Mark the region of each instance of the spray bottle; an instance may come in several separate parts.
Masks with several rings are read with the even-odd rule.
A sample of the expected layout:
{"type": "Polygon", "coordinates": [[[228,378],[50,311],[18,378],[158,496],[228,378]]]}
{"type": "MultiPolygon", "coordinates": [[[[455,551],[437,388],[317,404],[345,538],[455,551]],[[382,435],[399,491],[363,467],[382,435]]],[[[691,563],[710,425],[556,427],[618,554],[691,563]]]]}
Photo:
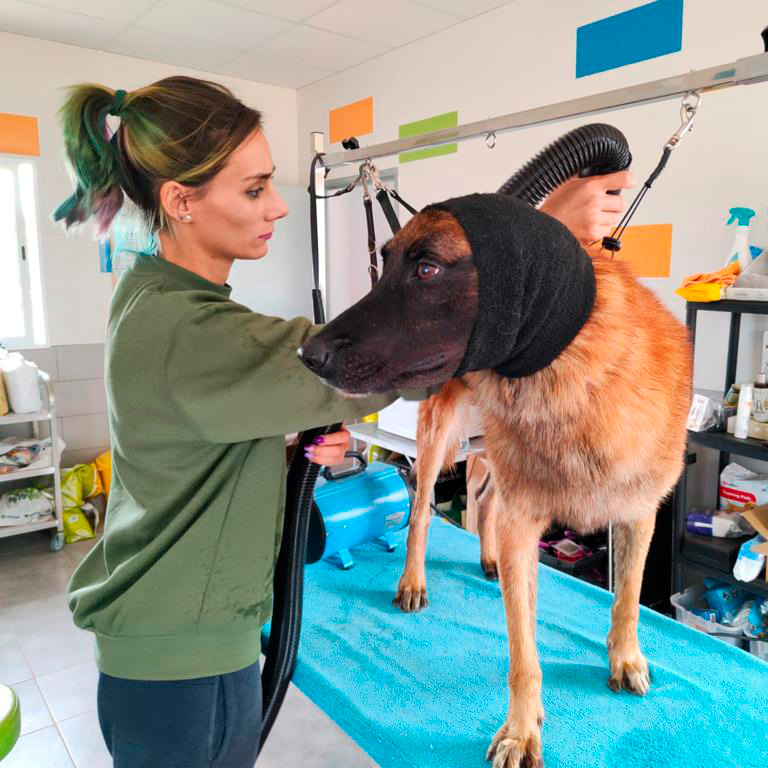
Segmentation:
{"type": "Polygon", "coordinates": [[[756,214],[754,210],[743,207],[734,207],[729,210],[730,217],[727,223],[729,225],[737,221],[737,226],[734,241],[729,251],[728,257],[726,261],[726,266],[734,261],[738,262],[740,266],[741,273],[752,263],[752,254],[749,244],[749,235],[750,221],[756,214]]]}

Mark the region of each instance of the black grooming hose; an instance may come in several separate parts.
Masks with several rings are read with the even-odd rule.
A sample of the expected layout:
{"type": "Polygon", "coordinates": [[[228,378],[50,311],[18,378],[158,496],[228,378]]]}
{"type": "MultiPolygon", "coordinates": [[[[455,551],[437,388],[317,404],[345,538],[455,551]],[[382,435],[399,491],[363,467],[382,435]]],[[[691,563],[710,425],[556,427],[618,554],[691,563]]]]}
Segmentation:
{"type": "MultiPolygon", "coordinates": [[[[260,750],[266,741],[281,706],[295,667],[300,637],[307,542],[315,485],[320,468],[306,459],[303,449],[312,444],[316,436],[340,430],[340,424],[305,431],[301,436],[288,472],[286,505],[282,541],[274,576],[274,604],[269,643],[262,675],[263,707],[260,750]]],[[[631,157],[626,140],[622,133],[612,126],[604,124],[591,124],[571,131],[543,150],[503,185],[499,192],[517,197],[534,206],[543,200],[551,191],[576,174],[584,176],[610,173],[628,167],[631,157]]],[[[316,323],[321,321],[315,305],[316,323]]],[[[314,177],[314,163],[311,172],[314,177]]]]}
{"type": "Polygon", "coordinates": [[[575,129],[562,136],[539,153],[501,186],[497,192],[515,197],[536,207],[556,188],[575,175],[588,176],[607,174],[627,168],[632,159],[626,139],[621,131],[608,124],[590,124],[575,129]]]}

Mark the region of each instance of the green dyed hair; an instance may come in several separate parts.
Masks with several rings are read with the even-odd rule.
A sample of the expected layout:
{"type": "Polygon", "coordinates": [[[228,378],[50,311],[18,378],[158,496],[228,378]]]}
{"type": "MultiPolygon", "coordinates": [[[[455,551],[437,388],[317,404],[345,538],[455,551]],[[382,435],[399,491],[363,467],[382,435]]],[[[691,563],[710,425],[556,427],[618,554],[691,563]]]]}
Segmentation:
{"type": "Polygon", "coordinates": [[[100,235],[107,232],[127,195],[141,211],[150,232],[157,232],[167,224],[158,196],[160,186],[168,180],[194,187],[205,185],[223,168],[232,152],[254,131],[261,127],[261,113],[244,105],[225,87],[215,83],[185,76],[167,78],[126,94],[94,83],[70,86],[68,97],[59,113],[66,155],[75,187],[74,193],[56,209],[53,216],[56,221],[63,220],[67,228],[94,218],[100,235]],[[110,113],[119,113],[120,124],[113,136],[107,120],[110,113]]]}

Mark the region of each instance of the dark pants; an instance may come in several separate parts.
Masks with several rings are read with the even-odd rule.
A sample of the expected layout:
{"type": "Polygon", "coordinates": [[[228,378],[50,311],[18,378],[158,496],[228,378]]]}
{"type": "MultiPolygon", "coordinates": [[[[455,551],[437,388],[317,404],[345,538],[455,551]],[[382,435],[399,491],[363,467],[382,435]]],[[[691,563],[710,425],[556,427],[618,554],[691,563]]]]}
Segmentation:
{"type": "Polygon", "coordinates": [[[101,729],[115,768],[253,768],[257,756],[261,725],[261,685],[258,663],[231,674],[180,681],[136,681],[100,674],[98,688],[98,711],[101,729]]]}

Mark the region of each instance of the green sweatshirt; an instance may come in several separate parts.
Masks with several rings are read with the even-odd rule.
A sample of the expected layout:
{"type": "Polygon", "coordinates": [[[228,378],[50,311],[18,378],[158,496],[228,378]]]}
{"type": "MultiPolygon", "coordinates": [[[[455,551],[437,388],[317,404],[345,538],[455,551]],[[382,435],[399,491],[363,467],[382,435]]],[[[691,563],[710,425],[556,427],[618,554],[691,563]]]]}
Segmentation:
{"type": "Polygon", "coordinates": [[[261,627],[271,615],[273,572],[280,541],[285,491],[285,434],[361,416],[386,406],[395,396],[358,399],[343,398],[306,370],[295,353],[314,328],[306,319],[285,320],[259,315],[229,299],[230,290],[159,258],[142,257],[121,279],[112,299],[107,336],[107,392],[113,456],[113,476],[104,534],[75,572],[69,584],[69,602],[77,625],[96,634],[98,667],[109,675],[131,679],[172,680],[223,674],[243,668],[259,659],[261,627]]]}

